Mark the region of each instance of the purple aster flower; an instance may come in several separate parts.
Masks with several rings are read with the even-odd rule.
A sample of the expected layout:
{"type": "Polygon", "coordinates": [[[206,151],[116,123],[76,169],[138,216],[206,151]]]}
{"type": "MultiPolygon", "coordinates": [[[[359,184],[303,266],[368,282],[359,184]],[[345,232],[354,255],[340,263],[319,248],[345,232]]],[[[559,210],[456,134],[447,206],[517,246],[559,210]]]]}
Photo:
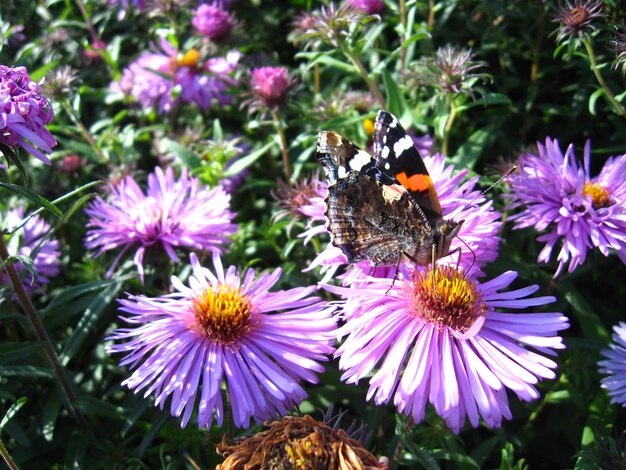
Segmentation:
{"type": "MultiPolygon", "coordinates": [[[[51,231],[51,226],[41,217],[36,215],[29,218],[20,231],[12,234],[8,241],[9,252],[15,255],[33,257],[33,263],[38,273],[37,281],[33,282],[33,276],[29,272],[26,276],[24,285],[29,290],[35,290],[49,283],[51,278],[56,277],[60,271],[60,249],[58,240],[51,238],[47,240],[39,247],[44,238],[51,231]],[[39,248],[38,253],[33,252],[39,248]]],[[[5,219],[5,229],[9,229],[20,224],[24,216],[24,209],[20,207],[9,211],[5,219]]],[[[11,284],[8,276],[3,269],[0,273],[0,284],[11,284]]],[[[16,267],[19,273],[24,269],[21,263],[16,263],[16,267]]]]}
{"type": "Polygon", "coordinates": [[[45,127],[54,118],[54,112],[48,100],[39,94],[40,86],[29,78],[26,67],[18,67],[12,68],[0,64],[0,143],[9,146],[19,146],[49,166],[50,162],[47,156],[55,145],[56,141],[52,135],[45,127]]]}
{"type": "Polygon", "coordinates": [[[225,270],[218,255],[213,256],[214,272],[201,267],[196,256],[191,254],[193,273],[186,285],[176,277],[171,278],[176,292],[156,298],[130,295],[127,300],[121,300],[121,310],[131,315],[125,319],[133,327],[116,330],[110,338],[121,342],[107,347],[108,351],[126,353],[120,365],[129,365],[135,371],[122,384],[137,392],[145,389],[144,396],[155,395],[155,404],[163,408],[167,398],[171,395],[170,414],[181,418],[182,428],[188,423],[197,400],[198,404],[197,426],[210,428],[214,415],[218,426],[222,425],[224,415],[223,402],[227,392],[236,427],[248,427],[251,416],[257,423],[278,415],[284,415],[289,408],[300,403],[307,395],[299,382],[318,383],[316,373],[323,371],[320,361],[327,361],[326,355],[332,353],[336,323],[332,315],[334,307],[311,295],[317,287],[304,287],[274,292],[268,292],[280,279],[281,270],[277,269],[256,279],[254,271],[250,268],[241,280],[232,266],[225,270]]]}
{"type": "Polygon", "coordinates": [[[584,262],[589,248],[596,247],[607,257],[611,248],[615,250],[622,260],[626,264],[626,175],[626,155],[609,158],[598,176],[590,178],[590,160],[591,146],[588,140],[585,146],[583,168],[576,160],[573,146],[569,145],[564,155],[560,149],[558,141],[547,138],[545,146],[538,144],[538,156],[526,154],[519,158],[519,172],[509,177],[513,201],[511,208],[524,207],[521,212],[509,218],[515,222],[515,229],[533,227],[538,231],[547,231],[536,240],[546,243],[537,260],[548,263],[556,244],[562,244],[557,257],[559,265],[554,277],[559,275],[567,262],[569,273],[584,262]]]}
{"type": "MultiPolygon", "coordinates": [[[[479,273],[481,267],[496,259],[501,239],[498,235],[502,225],[501,214],[493,209],[492,202],[487,200],[475,187],[478,178],[474,177],[462,183],[468,172],[463,170],[453,176],[454,166],[445,164],[445,158],[441,153],[422,158],[433,181],[438,195],[444,218],[458,221],[464,220],[458,235],[452,241],[450,249],[453,254],[440,259],[438,263],[443,264],[458,265],[465,269],[476,269],[479,273]]],[[[339,265],[347,263],[347,259],[341,250],[331,245],[312,262],[309,269],[319,265],[324,266],[328,272],[334,271],[339,265]]],[[[393,277],[395,275],[387,268],[377,268],[373,271],[369,262],[362,262],[354,265],[358,273],[370,274],[393,277]]],[[[316,209],[310,208],[306,209],[318,220],[325,221],[324,211],[325,211],[324,197],[311,201],[316,205],[316,209]]],[[[312,225],[301,236],[308,240],[312,236],[325,232],[325,226],[321,225],[312,225]]]]}
{"type": "Polygon", "coordinates": [[[211,190],[200,187],[199,179],[189,177],[185,169],[176,181],[173,169],[168,168],[165,173],[158,167],[148,177],[148,187],[145,194],[130,175],[116,185],[110,185],[111,195],[105,200],[99,197],[85,209],[90,218],[85,243],[88,249],[96,250],[96,257],[109,250],[122,249],[106,275],[111,273],[121,256],[130,249],[135,249],[134,262],[143,279],[143,259],[146,249],[153,247],[162,248],[174,262],[180,261],[174,248],[181,247],[198,250],[219,251],[221,245],[228,241],[228,237],[236,231],[236,225],[231,222],[235,215],[230,211],[230,197],[220,185],[211,190]]]}
{"type": "Polygon", "coordinates": [[[295,83],[294,79],[289,77],[288,70],[284,67],[273,67],[267,66],[251,70],[251,76],[250,87],[253,98],[243,104],[249,106],[249,111],[252,112],[259,108],[272,109],[277,108],[283,105],[287,97],[288,93],[293,87],[295,83]]]}
{"type": "Polygon", "coordinates": [[[416,423],[424,419],[427,400],[455,433],[459,432],[467,418],[473,427],[477,427],[481,417],[490,428],[500,426],[503,418],[511,419],[506,390],[511,389],[521,400],[529,401],[540,397],[535,385],[540,378],[553,379],[557,363],[544,356],[556,354],[551,350],[565,348],[557,332],[568,327],[568,320],[560,313],[503,313],[494,309],[524,309],[553,302],[553,297],[527,297],[539,289],[536,285],[502,293],[518,275],[514,272],[508,272],[481,284],[474,278],[449,266],[439,266],[434,284],[431,270],[421,268],[399,280],[370,278],[367,283],[362,280],[350,287],[324,286],[329,291],[340,295],[345,299],[341,312],[346,323],[337,331],[345,340],[336,353],[345,383],[355,383],[378,368],[369,381],[368,399],[373,398],[377,405],[388,403],[392,398],[399,411],[411,416],[416,423]]]}
{"type": "Polygon", "coordinates": [[[622,322],[613,327],[613,333],[612,338],[614,343],[609,346],[610,349],[606,349],[602,351],[602,355],[606,358],[597,364],[600,366],[599,373],[609,375],[601,380],[601,387],[608,390],[608,394],[611,398],[611,403],[618,403],[626,407],[626,323],[622,322]]]}
{"type": "Polygon", "coordinates": [[[228,88],[236,82],[229,76],[234,70],[241,56],[240,52],[229,52],[226,57],[210,58],[202,64],[199,50],[191,49],[181,56],[175,47],[165,39],[161,39],[159,51],[143,54],[126,68],[119,82],[112,84],[112,89],[133,96],[145,108],[155,108],[160,113],[168,113],[178,104],[180,99],[186,102],[194,103],[204,111],[216,103],[222,106],[232,102],[232,97],[227,94],[228,88]],[[180,97],[175,97],[174,88],[179,92],[180,97]]]}
{"type": "Polygon", "coordinates": [[[381,0],[347,0],[345,3],[355,9],[363,12],[369,15],[380,14],[384,9],[384,2],[381,0]]]}
{"type": "Polygon", "coordinates": [[[212,41],[216,42],[226,39],[230,34],[235,24],[235,18],[225,9],[221,3],[213,3],[211,4],[202,4],[195,10],[191,10],[194,15],[192,19],[192,24],[198,31],[201,34],[212,41]]]}

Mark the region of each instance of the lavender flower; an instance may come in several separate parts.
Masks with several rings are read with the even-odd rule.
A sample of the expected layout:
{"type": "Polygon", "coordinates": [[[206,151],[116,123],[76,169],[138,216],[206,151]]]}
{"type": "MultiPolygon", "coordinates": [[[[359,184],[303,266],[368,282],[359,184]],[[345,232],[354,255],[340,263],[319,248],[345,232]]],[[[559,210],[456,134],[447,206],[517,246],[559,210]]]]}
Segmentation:
{"type": "Polygon", "coordinates": [[[230,34],[235,24],[235,20],[231,14],[219,3],[214,3],[210,4],[201,4],[196,10],[192,10],[193,15],[192,24],[198,31],[201,34],[212,41],[216,42],[226,39],[230,34]]]}
{"type": "Polygon", "coordinates": [[[54,112],[48,100],[39,94],[40,88],[38,84],[31,80],[25,67],[18,67],[12,68],[0,64],[0,143],[9,146],[19,146],[33,155],[44,163],[50,165],[48,156],[57,142],[52,135],[45,127],[54,118],[54,112]]]}
{"type": "MultiPolygon", "coordinates": [[[[60,271],[60,248],[58,240],[51,238],[44,242],[35,256],[34,251],[52,228],[42,217],[36,215],[29,218],[20,231],[12,234],[8,240],[9,252],[18,256],[33,257],[33,264],[38,274],[36,282],[30,272],[26,276],[25,287],[31,291],[38,289],[49,283],[51,278],[56,277],[60,271]]],[[[24,216],[24,208],[18,207],[9,211],[4,218],[5,229],[9,229],[20,224],[24,216]]],[[[0,273],[0,284],[11,284],[8,276],[3,269],[0,273]]],[[[20,263],[16,263],[17,272],[23,271],[25,267],[20,263]]]]}
{"type": "Polygon", "coordinates": [[[179,247],[216,252],[236,230],[236,226],[231,222],[234,216],[229,207],[230,197],[220,185],[211,190],[201,188],[198,179],[189,177],[185,169],[177,181],[174,177],[174,171],[169,167],[164,174],[160,168],[156,168],[154,173],[148,176],[148,188],[145,194],[132,177],[128,176],[117,185],[110,185],[111,194],[106,201],[99,197],[85,210],[90,217],[85,243],[88,249],[96,250],[96,257],[109,250],[121,250],[108,272],[110,274],[123,254],[129,250],[135,249],[134,262],[143,279],[143,259],[146,249],[153,247],[162,248],[175,263],[179,261],[175,248],[179,247]]]}
{"type": "Polygon", "coordinates": [[[611,249],[615,250],[622,261],[626,263],[626,182],[626,154],[608,159],[599,175],[592,179],[590,175],[590,163],[591,143],[587,141],[584,151],[584,166],[580,167],[575,158],[573,146],[569,145],[564,155],[561,150],[558,141],[547,138],[545,146],[538,144],[538,156],[526,154],[519,157],[519,172],[510,177],[512,200],[511,208],[524,207],[521,212],[510,217],[517,229],[533,227],[538,231],[547,231],[536,240],[546,243],[537,260],[548,263],[557,244],[561,245],[557,258],[559,265],[554,277],[559,275],[567,263],[569,273],[585,261],[588,248],[597,247],[603,255],[608,256],[611,249]]]}
{"type": "Polygon", "coordinates": [[[369,381],[368,399],[373,398],[377,405],[388,403],[392,398],[399,411],[411,416],[416,423],[424,419],[426,403],[430,402],[452,430],[458,434],[466,419],[476,428],[481,417],[490,428],[500,426],[503,418],[512,419],[505,388],[509,388],[522,400],[529,401],[540,397],[535,385],[540,378],[553,379],[556,363],[544,356],[564,347],[557,332],[568,327],[568,319],[559,313],[514,314],[497,312],[495,308],[524,309],[553,302],[553,297],[526,298],[539,289],[536,285],[501,293],[518,275],[514,272],[507,272],[494,279],[481,284],[474,278],[449,266],[437,268],[436,283],[430,270],[423,269],[403,275],[404,280],[374,279],[348,287],[324,286],[329,291],[340,295],[345,299],[341,312],[346,322],[337,332],[346,339],[336,353],[345,383],[356,383],[379,367],[369,381]]]}
{"type": "Polygon", "coordinates": [[[384,9],[384,2],[381,0],[347,0],[345,3],[358,11],[364,12],[369,15],[380,14],[384,9]]]}
{"type": "MultiPolygon", "coordinates": [[[[439,154],[422,158],[434,183],[438,195],[444,219],[464,220],[458,235],[452,242],[450,250],[456,252],[451,255],[440,259],[438,263],[454,265],[458,264],[465,269],[473,268],[480,272],[481,267],[497,258],[500,240],[498,234],[502,225],[500,212],[494,210],[491,202],[474,189],[479,178],[475,177],[461,183],[469,171],[465,170],[453,175],[454,165],[445,166],[445,157],[439,154]]],[[[323,266],[330,272],[348,261],[342,251],[333,246],[330,246],[312,262],[309,269],[319,265],[323,266]]],[[[324,196],[312,201],[317,208],[307,208],[308,212],[314,216],[316,220],[324,220],[324,196]]],[[[311,225],[301,236],[307,240],[311,237],[327,231],[323,225],[311,225]]],[[[362,262],[355,265],[358,273],[373,273],[369,263],[362,262]]],[[[389,269],[379,270],[383,276],[389,275],[389,269]]]]}
{"type": "Polygon", "coordinates": [[[600,366],[599,373],[609,375],[601,380],[601,384],[602,388],[607,389],[612,403],[618,403],[626,407],[626,323],[622,322],[613,327],[613,333],[612,338],[614,343],[610,345],[610,348],[602,351],[602,355],[606,358],[597,364],[600,366]]]}
{"type": "Polygon", "coordinates": [[[317,383],[316,373],[324,371],[319,362],[328,360],[326,355],[331,353],[336,323],[332,316],[334,308],[312,296],[317,287],[296,288],[275,292],[268,292],[280,279],[281,269],[256,277],[251,268],[241,280],[232,266],[225,270],[218,255],[213,256],[214,272],[202,267],[193,253],[190,260],[194,271],[188,286],[173,276],[174,293],[156,298],[129,295],[128,299],[120,301],[122,310],[130,315],[126,320],[133,327],[119,329],[109,339],[121,342],[107,347],[108,351],[126,353],[120,365],[129,365],[135,371],[122,384],[137,392],[145,389],[144,396],[155,395],[157,405],[163,408],[167,397],[171,396],[170,414],[181,418],[181,427],[186,426],[198,401],[198,426],[210,428],[214,415],[218,426],[222,425],[224,416],[222,387],[227,389],[235,426],[248,427],[251,416],[257,423],[280,414],[284,415],[290,407],[300,403],[307,395],[299,383],[303,380],[317,383]]]}
{"type": "Polygon", "coordinates": [[[230,52],[226,56],[208,59],[202,64],[199,50],[191,49],[180,57],[174,46],[165,39],[161,39],[160,48],[153,52],[143,54],[126,68],[119,82],[112,83],[112,89],[133,96],[145,108],[155,108],[161,114],[170,112],[181,100],[190,103],[194,103],[203,110],[209,109],[216,103],[221,106],[229,104],[233,98],[227,94],[228,88],[236,82],[229,76],[236,68],[241,55],[238,51],[230,52]],[[180,96],[175,96],[177,90],[180,96]]]}

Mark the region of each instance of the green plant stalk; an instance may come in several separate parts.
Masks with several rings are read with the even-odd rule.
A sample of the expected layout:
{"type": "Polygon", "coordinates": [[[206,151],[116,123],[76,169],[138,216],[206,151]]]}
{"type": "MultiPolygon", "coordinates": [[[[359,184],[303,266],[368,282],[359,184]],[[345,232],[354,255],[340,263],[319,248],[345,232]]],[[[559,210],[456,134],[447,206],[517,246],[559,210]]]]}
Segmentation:
{"type": "Polygon", "coordinates": [[[291,170],[288,156],[288,152],[287,143],[283,127],[281,125],[279,117],[277,111],[273,108],[271,112],[272,113],[273,123],[280,140],[284,170],[285,178],[289,180],[291,177],[291,170]]]}
{"type": "Polygon", "coordinates": [[[40,319],[26,291],[16,268],[13,263],[6,263],[9,256],[8,250],[4,236],[0,236],[0,258],[9,277],[15,294],[18,300],[30,322],[35,334],[37,338],[43,345],[45,354],[53,369],[55,375],[72,413],[81,426],[83,425],[82,415],[76,406],[76,397],[74,393],[69,380],[43,324],[40,319]]]}
{"type": "Polygon", "coordinates": [[[351,49],[342,41],[339,45],[342,52],[352,63],[356,67],[363,79],[364,79],[370,90],[381,107],[381,108],[386,109],[385,101],[380,91],[374,82],[369,76],[364,66],[357,56],[356,57],[351,49]]]}
{"type": "Polygon", "coordinates": [[[17,466],[14,461],[13,461],[2,440],[1,438],[0,441],[0,454],[3,458],[7,465],[11,470],[19,470],[17,466]]]}
{"type": "Polygon", "coordinates": [[[449,137],[451,129],[456,117],[457,109],[452,99],[449,99],[450,107],[450,114],[447,121],[446,125],[444,129],[444,133],[442,141],[442,148],[441,153],[448,156],[449,137]]]}
{"type": "Polygon", "coordinates": [[[596,57],[589,37],[586,34],[583,38],[583,43],[585,46],[590,62],[591,67],[594,74],[599,84],[606,94],[608,98],[611,102],[616,108],[622,116],[626,118],[626,109],[617,100],[615,96],[608,86],[603,77],[598,67],[596,57]]]}
{"type": "Polygon", "coordinates": [[[106,163],[107,159],[100,148],[95,141],[89,132],[79,119],[75,115],[72,109],[67,100],[63,99],[61,102],[63,108],[79,131],[84,138],[97,154],[102,162],[99,163],[106,163]]]}

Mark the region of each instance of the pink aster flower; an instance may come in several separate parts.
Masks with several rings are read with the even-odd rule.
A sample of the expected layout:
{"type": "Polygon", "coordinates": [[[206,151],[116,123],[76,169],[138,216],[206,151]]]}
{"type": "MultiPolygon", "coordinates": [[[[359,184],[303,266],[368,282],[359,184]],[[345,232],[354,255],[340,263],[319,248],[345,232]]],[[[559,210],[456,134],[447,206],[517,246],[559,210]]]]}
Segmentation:
{"type": "Polygon", "coordinates": [[[253,96],[253,98],[244,104],[249,104],[249,110],[253,111],[259,108],[265,108],[270,109],[280,107],[285,101],[288,93],[294,84],[294,80],[289,77],[288,70],[284,67],[272,67],[268,66],[254,69],[251,70],[251,80],[250,85],[253,96]]]}
{"type": "Polygon", "coordinates": [[[211,4],[202,4],[195,10],[191,10],[194,15],[192,19],[192,24],[198,31],[201,34],[212,41],[220,41],[226,39],[230,34],[235,24],[235,18],[225,9],[221,3],[213,3],[211,4]]]}
{"type": "Polygon", "coordinates": [[[607,160],[599,175],[592,178],[590,172],[590,141],[586,143],[584,153],[584,166],[580,166],[575,157],[572,144],[563,155],[557,140],[547,138],[545,146],[538,144],[538,155],[526,154],[519,158],[519,172],[510,177],[512,200],[511,208],[523,207],[521,212],[510,217],[517,229],[533,227],[538,231],[546,231],[537,240],[546,243],[537,260],[548,263],[556,246],[561,245],[557,258],[559,265],[554,277],[559,275],[567,263],[569,273],[585,261],[587,250],[594,247],[598,248],[603,255],[608,256],[611,249],[615,250],[622,261],[626,262],[626,155],[614,157],[607,160]]]}
{"type": "Polygon", "coordinates": [[[599,362],[599,372],[608,376],[601,380],[601,387],[608,390],[608,394],[611,398],[611,403],[618,403],[626,407],[626,323],[622,322],[613,327],[612,343],[609,348],[602,351],[602,354],[606,359],[599,362]]]}
{"type": "MultiPolygon", "coordinates": [[[[451,243],[450,251],[454,253],[439,260],[440,264],[458,265],[465,269],[474,268],[480,273],[480,268],[497,258],[500,240],[498,234],[502,225],[501,214],[493,209],[492,202],[488,200],[475,188],[478,178],[474,177],[462,182],[469,171],[463,170],[453,176],[454,166],[445,164],[445,158],[441,153],[422,158],[433,181],[438,195],[444,218],[457,221],[464,220],[458,235],[451,243]]],[[[311,264],[310,268],[323,265],[325,271],[332,272],[340,265],[347,263],[347,259],[341,250],[330,245],[311,264]]],[[[368,261],[354,264],[356,271],[352,273],[359,276],[363,273],[394,277],[388,268],[373,270],[368,261]]],[[[317,208],[307,208],[308,212],[316,215],[315,220],[325,221],[324,211],[325,211],[324,197],[312,201],[317,208]]],[[[324,224],[313,225],[301,235],[307,239],[326,231],[324,224]]]]}
{"type": "Polygon", "coordinates": [[[9,146],[19,146],[46,164],[50,164],[48,156],[57,142],[52,135],[45,127],[54,118],[54,112],[48,100],[39,94],[40,86],[29,78],[26,67],[18,67],[12,68],[0,64],[0,143],[9,146]]]}
{"type": "Polygon", "coordinates": [[[125,69],[120,81],[112,84],[112,89],[133,96],[145,108],[155,108],[160,113],[168,113],[181,101],[193,103],[205,111],[216,104],[223,106],[231,102],[232,98],[227,92],[230,86],[236,82],[229,76],[237,66],[241,54],[235,51],[228,53],[226,57],[210,58],[202,63],[199,50],[192,49],[181,55],[173,45],[165,39],[160,39],[160,48],[154,52],[144,53],[125,69]]]}
{"type": "Polygon", "coordinates": [[[384,2],[381,0],[347,0],[345,3],[349,5],[356,10],[361,11],[369,15],[380,14],[384,9],[384,2]]]}
{"type": "Polygon", "coordinates": [[[557,364],[545,355],[555,355],[553,349],[565,348],[557,332],[568,327],[568,319],[559,313],[503,313],[495,309],[525,309],[553,302],[553,297],[527,297],[538,290],[538,286],[531,286],[504,292],[517,276],[516,272],[508,272],[481,284],[474,278],[449,266],[438,267],[435,284],[430,269],[420,269],[398,280],[370,278],[350,287],[324,286],[328,290],[345,298],[341,312],[346,323],[337,331],[345,340],[336,353],[345,383],[355,383],[372,373],[367,396],[380,406],[392,400],[400,412],[411,416],[417,424],[424,418],[426,405],[428,401],[456,434],[467,420],[476,428],[481,417],[489,427],[500,427],[503,418],[511,419],[506,389],[513,391],[521,400],[529,401],[540,397],[535,385],[541,379],[554,379],[557,364]]]}
{"type": "Polygon", "coordinates": [[[214,416],[219,427],[223,424],[225,392],[229,398],[235,425],[248,428],[251,417],[258,423],[286,413],[289,408],[300,403],[307,395],[300,382],[318,383],[316,373],[324,371],[321,364],[334,350],[333,345],[336,322],[331,314],[335,308],[311,295],[317,287],[303,287],[274,292],[269,291],[280,279],[281,269],[256,277],[250,268],[242,279],[237,275],[233,266],[225,270],[218,255],[213,256],[214,271],[201,267],[196,256],[191,254],[193,273],[186,285],[176,277],[171,278],[176,292],[156,298],[130,295],[127,300],[121,300],[121,310],[129,314],[125,320],[133,327],[118,329],[109,339],[120,342],[107,347],[108,351],[127,354],[120,363],[136,370],[122,384],[137,392],[145,389],[144,396],[154,395],[156,404],[163,409],[166,399],[171,395],[170,414],[181,418],[181,427],[186,426],[198,402],[197,426],[210,428],[214,416]]]}
{"type": "MultiPolygon", "coordinates": [[[[59,241],[53,238],[45,239],[52,227],[42,218],[36,215],[29,218],[27,222],[17,231],[10,235],[8,239],[8,247],[11,254],[20,256],[31,257],[38,274],[36,281],[30,273],[26,274],[24,285],[30,291],[38,289],[49,283],[51,278],[56,277],[60,271],[60,250],[59,241]]],[[[5,230],[18,226],[24,218],[24,209],[20,207],[9,211],[4,218],[5,230]]],[[[10,284],[10,280],[4,270],[0,270],[0,284],[10,284]]],[[[25,267],[20,263],[16,263],[17,272],[23,271],[25,267]]]]}
{"type": "Polygon", "coordinates": [[[121,250],[108,272],[110,274],[123,254],[135,248],[134,262],[143,279],[143,258],[146,250],[153,247],[162,249],[175,262],[179,261],[175,248],[182,247],[198,250],[219,251],[221,245],[228,241],[228,237],[236,231],[236,226],[232,222],[234,215],[230,210],[230,197],[220,185],[212,190],[200,187],[199,179],[189,177],[185,169],[177,181],[172,168],[168,168],[165,173],[158,167],[148,177],[148,187],[145,194],[130,175],[116,185],[110,185],[111,195],[105,200],[99,197],[85,209],[90,218],[85,243],[88,249],[96,250],[96,257],[109,250],[121,250]]]}

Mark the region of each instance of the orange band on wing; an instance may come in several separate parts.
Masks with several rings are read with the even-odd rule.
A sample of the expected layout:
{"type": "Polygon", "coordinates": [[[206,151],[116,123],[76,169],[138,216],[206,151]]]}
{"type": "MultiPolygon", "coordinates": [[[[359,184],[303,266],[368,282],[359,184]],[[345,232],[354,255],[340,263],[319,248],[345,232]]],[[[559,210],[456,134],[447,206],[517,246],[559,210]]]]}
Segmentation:
{"type": "Polygon", "coordinates": [[[408,178],[407,173],[403,172],[396,175],[397,180],[399,181],[402,186],[411,191],[425,191],[433,186],[432,181],[429,175],[419,174],[415,174],[408,178]]]}

